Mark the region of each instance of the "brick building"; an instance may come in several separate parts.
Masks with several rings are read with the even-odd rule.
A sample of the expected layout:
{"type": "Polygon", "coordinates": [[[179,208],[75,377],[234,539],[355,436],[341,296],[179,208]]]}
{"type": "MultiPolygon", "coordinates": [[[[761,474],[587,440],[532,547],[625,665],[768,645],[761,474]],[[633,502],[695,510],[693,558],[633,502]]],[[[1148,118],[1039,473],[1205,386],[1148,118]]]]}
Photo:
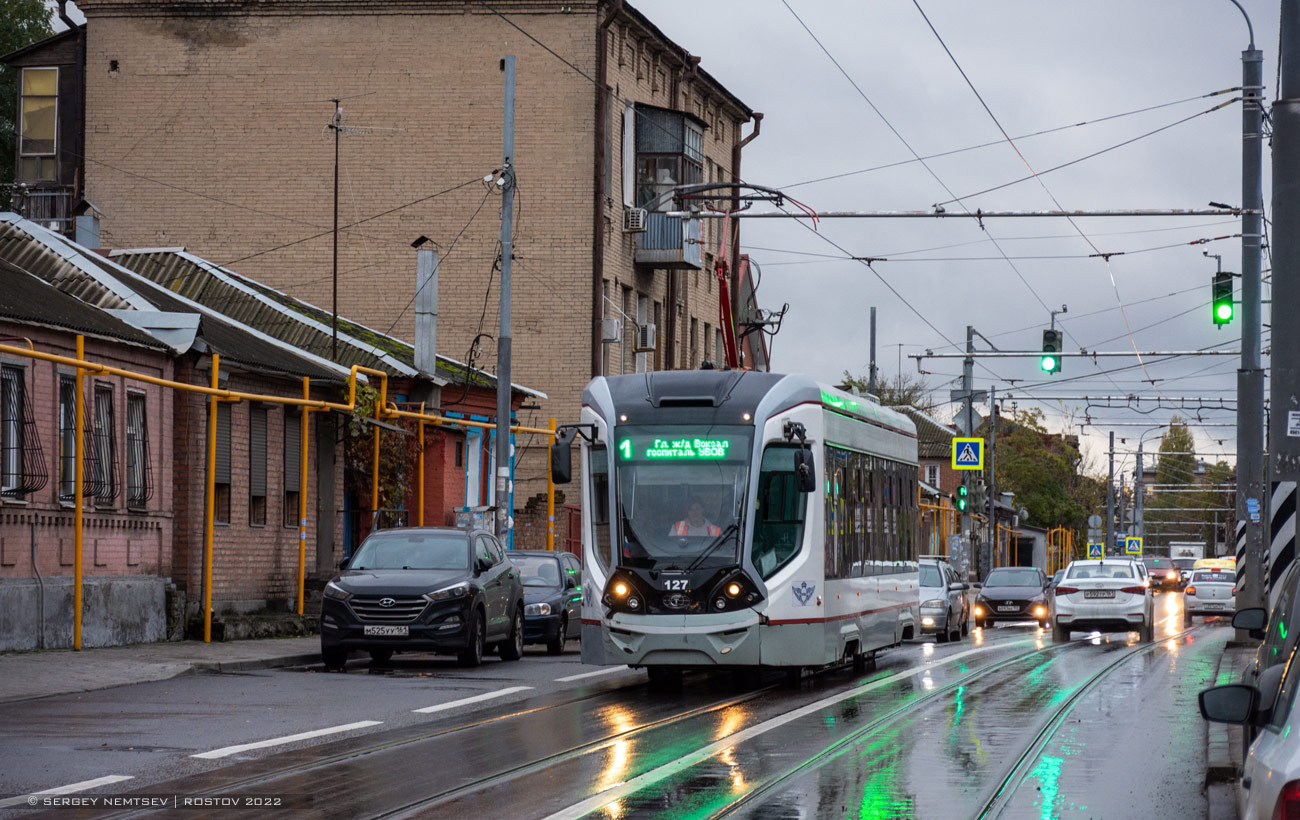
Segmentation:
{"type": "MultiPolygon", "coordinates": [[[[335,139],[338,135],[339,312],[410,340],[414,324],[406,278],[409,242],[423,234],[433,239],[443,255],[439,296],[442,346],[464,361],[494,370],[499,189],[481,181],[501,166],[502,56],[517,56],[513,317],[514,375],[545,392],[536,416],[572,420],[589,377],[718,361],[718,290],[711,263],[721,235],[717,222],[668,218],[672,203],[657,196],[678,183],[732,180],[740,173],[743,126],[759,117],[627,2],[588,0],[549,6],[518,0],[485,5],[441,0],[398,4],[368,0],[193,4],[161,0],[81,0],[85,16],[85,198],[102,213],[103,245],[121,247],[179,245],[299,298],[318,302],[331,281],[335,139]],[[637,353],[638,340],[653,352],[637,353]]],[[[544,452],[524,442],[515,507],[542,493],[544,452]]],[[[765,364],[759,343],[746,363],[765,364]]],[[[732,283],[738,309],[743,283],[732,283]]]]}

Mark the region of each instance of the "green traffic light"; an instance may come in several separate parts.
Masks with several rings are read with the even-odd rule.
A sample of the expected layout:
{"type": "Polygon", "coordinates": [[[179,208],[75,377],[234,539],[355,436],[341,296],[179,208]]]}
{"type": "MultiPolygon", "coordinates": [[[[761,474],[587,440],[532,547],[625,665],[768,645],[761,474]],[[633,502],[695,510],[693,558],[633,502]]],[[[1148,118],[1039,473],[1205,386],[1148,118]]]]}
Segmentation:
{"type": "Polygon", "coordinates": [[[1233,318],[1233,305],[1230,303],[1221,303],[1215,306],[1216,316],[1220,322],[1226,323],[1233,318]]]}
{"type": "Polygon", "coordinates": [[[1052,372],[1056,370],[1057,366],[1057,360],[1052,356],[1044,356],[1041,358],[1040,365],[1041,369],[1047,372],[1052,372]]]}

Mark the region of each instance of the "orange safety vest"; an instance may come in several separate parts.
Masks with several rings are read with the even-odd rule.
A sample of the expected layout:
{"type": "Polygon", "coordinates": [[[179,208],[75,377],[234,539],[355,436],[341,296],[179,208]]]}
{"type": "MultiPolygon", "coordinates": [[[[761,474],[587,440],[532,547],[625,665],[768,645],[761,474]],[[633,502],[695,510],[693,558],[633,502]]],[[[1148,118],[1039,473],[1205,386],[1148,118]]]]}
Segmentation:
{"type": "MultiPolygon", "coordinates": [[[[688,536],[689,522],[685,520],[681,520],[676,522],[673,528],[675,536],[679,536],[684,537],[688,536]]],[[[710,523],[706,528],[707,536],[717,536],[721,534],[721,528],[710,523]]]]}

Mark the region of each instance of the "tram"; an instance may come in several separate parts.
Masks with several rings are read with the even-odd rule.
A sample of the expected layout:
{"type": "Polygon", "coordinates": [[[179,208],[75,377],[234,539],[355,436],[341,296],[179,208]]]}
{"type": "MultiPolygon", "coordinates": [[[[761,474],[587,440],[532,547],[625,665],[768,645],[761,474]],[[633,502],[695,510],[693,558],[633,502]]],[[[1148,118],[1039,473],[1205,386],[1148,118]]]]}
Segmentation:
{"type": "Polygon", "coordinates": [[[871,399],[822,385],[805,376],[725,370],[659,372],[593,379],[584,391],[581,424],[563,427],[552,449],[553,479],[570,481],[573,441],[579,440],[582,463],[582,662],[643,667],[661,680],[692,668],[775,667],[793,671],[850,661],[860,665],[880,650],[912,636],[917,628],[919,512],[917,442],[913,422],[871,399]]]}

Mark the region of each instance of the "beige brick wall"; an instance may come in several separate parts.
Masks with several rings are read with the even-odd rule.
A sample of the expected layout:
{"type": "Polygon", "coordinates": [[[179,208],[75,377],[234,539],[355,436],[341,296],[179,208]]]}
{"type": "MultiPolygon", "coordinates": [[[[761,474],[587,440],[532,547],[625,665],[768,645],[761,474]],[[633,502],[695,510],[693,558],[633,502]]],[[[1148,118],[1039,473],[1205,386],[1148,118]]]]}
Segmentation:
{"type": "MultiPolygon", "coordinates": [[[[477,332],[496,335],[500,279],[491,273],[499,234],[500,197],[477,180],[500,165],[503,85],[499,62],[507,52],[517,55],[515,226],[513,308],[514,381],[545,391],[550,398],[520,418],[542,427],[547,417],[576,421],[582,388],[589,379],[595,90],[590,82],[498,17],[473,4],[352,2],[326,5],[288,0],[255,6],[215,4],[176,12],[172,3],[83,0],[88,23],[87,77],[86,196],[103,214],[103,243],[112,247],[181,246],[328,309],[331,299],[334,139],[326,126],[333,113],[331,98],[342,98],[344,133],[340,142],[339,221],[343,226],[472,180],[464,187],[339,232],[339,312],[408,340],[413,332],[414,238],[426,234],[441,247],[438,350],[463,361],[477,332]]],[[[545,6],[523,0],[503,0],[493,6],[589,76],[595,76],[597,8],[592,0],[545,6]]],[[[614,194],[603,205],[607,219],[605,277],[665,301],[665,272],[633,272],[631,235],[622,234],[617,104],[613,106],[614,194]]],[[[638,79],[631,60],[619,57],[621,23],[610,29],[610,86],[624,97],[668,107],[672,68],[656,59],[653,73],[638,79]]],[[[687,274],[688,294],[678,328],[685,340],[693,315],[716,326],[716,287],[708,274],[687,274]]],[[[540,469],[546,458],[523,453],[517,503],[544,489],[540,469]]],[[[729,120],[723,139],[706,136],[710,158],[727,169],[738,128],[729,120]]],[[[722,98],[703,99],[703,81],[688,81],[685,98],[708,120],[722,98]]],[[[495,342],[484,340],[475,364],[495,371],[495,342]]]]}

